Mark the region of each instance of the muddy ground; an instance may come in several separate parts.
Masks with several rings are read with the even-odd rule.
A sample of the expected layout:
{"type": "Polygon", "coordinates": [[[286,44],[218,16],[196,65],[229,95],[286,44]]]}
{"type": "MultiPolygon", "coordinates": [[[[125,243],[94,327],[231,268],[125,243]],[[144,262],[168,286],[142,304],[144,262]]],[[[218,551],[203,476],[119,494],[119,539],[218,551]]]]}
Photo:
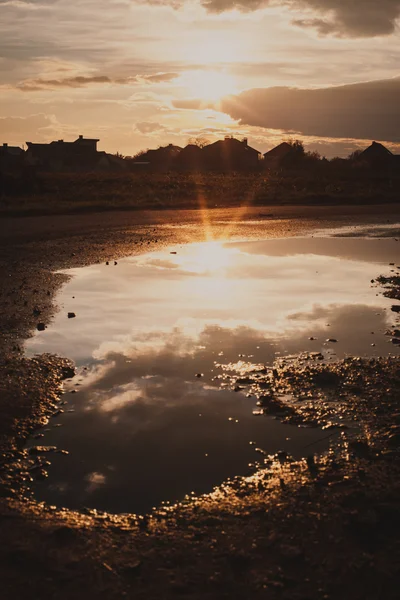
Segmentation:
{"type": "MultiPolygon", "coordinates": [[[[399,360],[352,361],[329,367],[311,365],[278,369],[276,386],[297,393],[314,385],[324,400],[293,418],[329,423],[339,407],[361,423],[358,439],[350,439],[344,430],[335,448],[325,457],[312,456],[298,463],[281,454],[270,460],[267,469],[247,481],[238,480],[208,496],[143,519],[133,515],[117,516],[93,512],[77,513],[41,505],[24,496],[24,482],[40,470],[40,464],[22,449],[27,435],[59,408],[61,379],[70,374],[68,361],[48,356],[30,360],[23,357],[22,343],[40,323],[47,324],[55,310],[54,295],[66,278],[55,270],[104,261],[165,246],[222,236],[229,239],[291,236],[344,225],[394,224],[400,222],[400,204],[387,207],[288,207],[214,210],[207,214],[194,211],[130,212],[3,219],[0,225],[0,265],[1,269],[0,344],[0,432],[2,475],[0,506],[0,565],[1,599],[37,598],[280,598],[298,600],[331,598],[374,599],[399,597],[399,443],[400,439],[399,360]]],[[[266,401],[265,412],[274,410],[274,400],[266,401]]]]}

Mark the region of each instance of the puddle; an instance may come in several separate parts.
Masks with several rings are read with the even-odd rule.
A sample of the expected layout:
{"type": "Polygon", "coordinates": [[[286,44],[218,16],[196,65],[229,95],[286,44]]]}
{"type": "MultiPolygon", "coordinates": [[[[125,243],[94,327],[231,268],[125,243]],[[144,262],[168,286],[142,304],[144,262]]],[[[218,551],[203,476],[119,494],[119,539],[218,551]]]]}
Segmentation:
{"type": "Polygon", "coordinates": [[[78,368],[78,375],[65,385],[63,413],[51,420],[40,439],[30,440],[29,445],[57,446],[70,454],[52,454],[48,480],[33,483],[35,498],[70,508],[88,507],[115,512],[145,512],[165,501],[178,501],[191,492],[206,493],[229,477],[250,474],[263,459],[260,449],[270,455],[282,449],[298,457],[326,448],[326,432],[284,424],[269,416],[255,416],[257,397],[246,397],[246,386],[235,392],[235,383],[220,377],[226,365],[237,364],[237,371],[249,364],[272,366],[276,359],[302,352],[321,353],[327,362],[350,355],[369,356],[399,355],[399,350],[385,333],[395,322],[395,314],[389,309],[394,302],[382,296],[382,290],[370,281],[380,274],[390,274],[399,255],[399,244],[392,239],[292,238],[254,242],[193,244],[104,264],[68,271],[72,278],[59,295],[60,311],[47,330],[39,332],[25,345],[28,355],[50,351],[74,359],[78,368]]]}

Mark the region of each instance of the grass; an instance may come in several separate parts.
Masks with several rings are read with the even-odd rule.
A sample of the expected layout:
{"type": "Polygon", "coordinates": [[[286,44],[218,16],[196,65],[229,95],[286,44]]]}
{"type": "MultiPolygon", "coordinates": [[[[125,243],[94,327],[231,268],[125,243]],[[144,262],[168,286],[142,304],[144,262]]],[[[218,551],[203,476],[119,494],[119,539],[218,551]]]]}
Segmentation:
{"type": "Polygon", "coordinates": [[[126,173],[41,173],[29,179],[9,176],[3,179],[0,188],[0,215],[53,214],[96,210],[139,209],[198,208],[204,205],[223,208],[245,204],[263,206],[285,204],[323,205],[336,204],[368,204],[380,202],[390,203],[400,201],[400,178],[390,179],[386,176],[362,176],[304,172],[287,174],[251,173],[149,173],[126,173]]]}

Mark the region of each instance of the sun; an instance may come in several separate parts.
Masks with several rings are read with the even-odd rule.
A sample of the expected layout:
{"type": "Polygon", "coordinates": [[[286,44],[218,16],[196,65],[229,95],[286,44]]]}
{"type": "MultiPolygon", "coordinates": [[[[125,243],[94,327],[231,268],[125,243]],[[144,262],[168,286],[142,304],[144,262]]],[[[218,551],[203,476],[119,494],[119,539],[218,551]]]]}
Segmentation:
{"type": "Polygon", "coordinates": [[[187,71],[180,76],[179,81],[188,96],[206,101],[215,101],[220,99],[224,96],[236,93],[237,89],[235,78],[231,75],[224,71],[212,70],[197,70],[195,71],[187,71]]]}

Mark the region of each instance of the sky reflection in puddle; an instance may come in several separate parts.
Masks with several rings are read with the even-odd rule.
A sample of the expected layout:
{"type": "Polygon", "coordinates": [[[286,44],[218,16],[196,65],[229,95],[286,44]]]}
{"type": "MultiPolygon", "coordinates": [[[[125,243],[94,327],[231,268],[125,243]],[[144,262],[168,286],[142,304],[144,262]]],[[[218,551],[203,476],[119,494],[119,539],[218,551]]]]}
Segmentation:
{"type": "MultiPolygon", "coordinates": [[[[328,361],[349,355],[380,356],[399,353],[384,332],[395,322],[390,300],[383,298],[380,289],[372,286],[370,280],[395,268],[387,265],[398,257],[398,244],[390,239],[295,238],[257,242],[195,244],[118,261],[70,271],[72,278],[59,295],[60,311],[48,329],[27,342],[27,353],[52,352],[75,359],[79,373],[66,387],[67,410],[50,424],[39,444],[55,445],[70,452],[69,456],[53,455],[48,480],[34,485],[36,498],[72,508],[86,506],[117,512],[144,512],[166,500],[178,500],[191,491],[202,494],[229,477],[249,474],[252,465],[262,457],[255,450],[256,446],[271,454],[282,448],[296,456],[308,455],[307,446],[324,437],[320,430],[284,425],[268,417],[253,417],[256,399],[220,386],[218,364],[241,362],[272,365],[276,358],[304,351],[322,352],[328,361]],[[76,318],[67,319],[68,311],[76,312],[76,318]],[[338,339],[337,343],[326,342],[328,338],[338,339]]],[[[324,446],[316,444],[312,447],[315,452],[324,446]]]]}

